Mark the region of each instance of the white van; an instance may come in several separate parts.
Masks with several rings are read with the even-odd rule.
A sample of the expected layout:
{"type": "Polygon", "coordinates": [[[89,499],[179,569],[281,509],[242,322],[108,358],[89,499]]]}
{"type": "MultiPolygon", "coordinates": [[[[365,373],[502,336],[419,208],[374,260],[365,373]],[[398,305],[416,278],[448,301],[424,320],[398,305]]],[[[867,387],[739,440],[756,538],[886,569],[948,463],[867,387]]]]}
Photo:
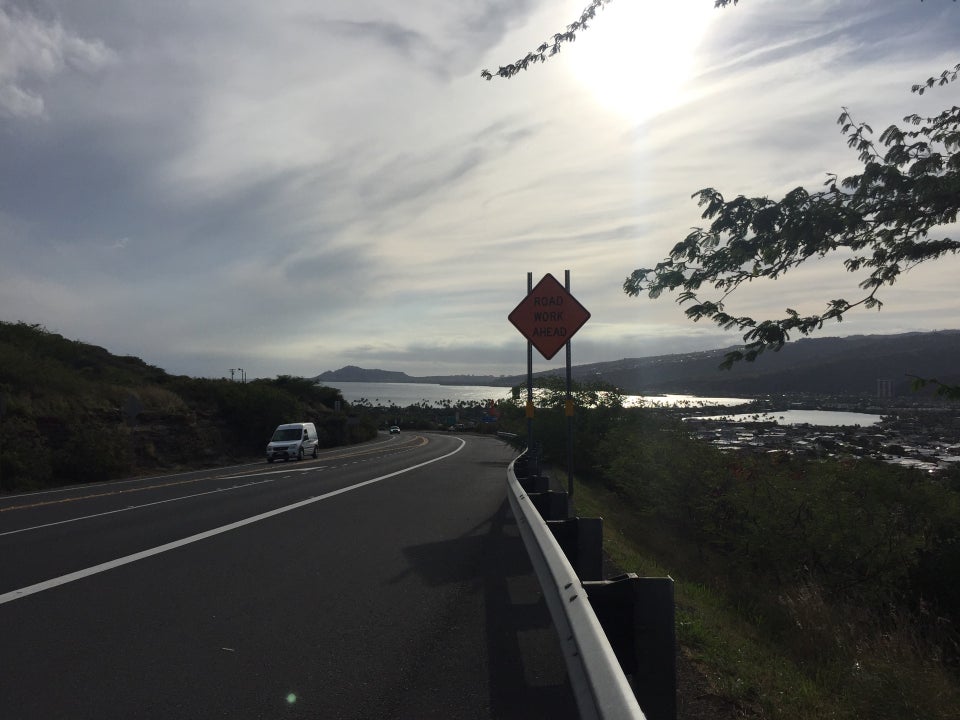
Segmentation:
{"type": "Polygon", "coordinates": [[[289,460],[293,459],[302,460],[306,454],[316,459],[318,455],[318,438],[314,423],[289,423],[278,426],[266,448],[266,459],[270,463],[277,459],[289,460]]]}

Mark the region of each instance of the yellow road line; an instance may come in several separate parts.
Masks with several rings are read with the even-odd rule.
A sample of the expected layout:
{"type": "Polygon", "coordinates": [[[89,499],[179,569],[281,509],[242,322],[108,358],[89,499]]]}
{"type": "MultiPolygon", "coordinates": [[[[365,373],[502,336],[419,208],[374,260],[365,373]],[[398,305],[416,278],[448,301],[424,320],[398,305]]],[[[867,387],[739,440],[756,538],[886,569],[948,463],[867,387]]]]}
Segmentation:
{"type": "Polygon", "coordinates": [[[0,512],[4,512],[12,510],[26,509],[90,499],[124,494],[146,490],[164,488],[193,483],[216,478],[209,476],[205,477],[144,486],[119,490],[102,492],[74,497],[62,498],[21,505],[16,505],[8,507],[0,508],[0,512]]]}

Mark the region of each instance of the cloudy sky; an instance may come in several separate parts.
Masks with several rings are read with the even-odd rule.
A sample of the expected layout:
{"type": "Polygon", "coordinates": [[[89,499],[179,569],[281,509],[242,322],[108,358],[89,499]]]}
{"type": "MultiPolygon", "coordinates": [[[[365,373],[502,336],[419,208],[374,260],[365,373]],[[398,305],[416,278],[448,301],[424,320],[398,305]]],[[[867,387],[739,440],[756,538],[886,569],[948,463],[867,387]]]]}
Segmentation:
{"type": "MultiPolygon", "coordinates": [[[[517,374],[525,371],[526,341],[506,318],[526,292],[526,276],[571,271],[572,292],[593,315],[572,343],[574,364],[729,346],[740,336],[688,321],[672,298],[628,298],[620,288],[628,273],[661,260],[701,219],[692,192],[710,185],[731,198],[739,194],[779,196],[798,185],[819,189],[828,172],[850,174],[859,166],[835,123],[843,105],[878,131],[912,112],[932,114],[957,102],[957,83],[918,98],[909,87],[960,62],[960,4],[944,0],[743,0],[737,7],[715,11],[712,0],[616,0],[558,57],[510,80],[482,81],[479,71],[510,63],[577,18],[588,0],[164,0],[0,0],[0,320],[29,322],[181,374],[220,377],[241,366],[249,378],[315,374],[349,364],[421,374],[517,374]]],[[[960,327],[959,257],[914,269],[883,295],[882,312],[860,310],[823,334],[887,333],[960,327]]],[[[858,280],[834,258],[728,299],[733,314],[780,315],[785,307],[817,313],[831,297],[856,298],[858,280]]]]}

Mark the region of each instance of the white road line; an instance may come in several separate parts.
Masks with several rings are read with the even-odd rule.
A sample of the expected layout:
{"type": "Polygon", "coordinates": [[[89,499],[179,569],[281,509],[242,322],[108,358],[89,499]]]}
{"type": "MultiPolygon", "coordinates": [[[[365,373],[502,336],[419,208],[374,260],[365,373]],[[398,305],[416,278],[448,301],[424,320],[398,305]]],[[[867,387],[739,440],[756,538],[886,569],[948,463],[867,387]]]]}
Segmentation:
{"type": "Polygon", "coordinates": [[[69,519],[0,533],[0,537],[46,528],[78,521],[95,518],[117,513],[124,512],[201,496],[234,490],[260,484],[275,482],[275,477],[265,480],[259,480],[254,482],[187,495],[138,505],[129,506],[113,510],[69,519]]]}
{"type": "MultiPolygon", "coordinates": [[[[0,501],[14,501],[19,499],[36,497],[45,495],[65,493],[76,491],[84,492],[94,488],[104,488],[141,482],[149,482],[179,478],[191,475],[200,475],[204,470],[193,470],[174,474],[131,478],[121,480],[97,482],[85,485],[71,485],[66,487],[12,494],[1,498],[0,501]]],[[[254,467],[261,463],[246,463],[239,465],[227,466],[209,470],[210,473],[244,467],[254,467]]],[[[211,474],[211,478],[217,477],[211,474]]]]}
{"type": "MultiPolygon", "coordinates": [[[[205,470],[189,470],[171,475],[162,475],[141,477],[99,482],[95,484],[97,488],[109,487],[134,483],[176,478],[203,473],[205,470]]],[[[7,495],[0,497],[0,502],[17,500],[22,498],[64,493],[88,489],[94,485],[72,485],[65,487],[18,493],[7,495]]],[[[231,470],[237,468],[255,467],[262,464],[263,460],[254,462],[228,466],[208,470],[212,473],[223,470],[231,470]]],[[[388,440],[372,441],[369,445],[355,446],[365,448],[385,444],[393,439],[388,440]]],[[[344,447],[325,449],[326,454],[344,451],[344,447]]],[[[318,459],[323,460],[323,452],[318,459]]],[[[219,476],[210,476],[215,478],[219,476]]]]}
{"type": "Polygon", "coordinates": [[[217,476],[212,479],[222,480],[226,480],[252,477],[268,475],[273,475],[287,473],[300,473],[313,472],[319,470],[327,469],[330,466],[311,466],[300,468],[287,468],[279,470],[274,470],[236,475],[217,476]]]}
{"type": "Polygon", "coordinates": [[[461,438],[456,438],[461,444],[454,451],[425,462],[350,486],[238,521],[149,549],[12,591],[0,595],[0,604],[3,604],[141,560],[261,521],[342,494],[394,477],[445,459],[462,450],[466,443],[461,438]]]}

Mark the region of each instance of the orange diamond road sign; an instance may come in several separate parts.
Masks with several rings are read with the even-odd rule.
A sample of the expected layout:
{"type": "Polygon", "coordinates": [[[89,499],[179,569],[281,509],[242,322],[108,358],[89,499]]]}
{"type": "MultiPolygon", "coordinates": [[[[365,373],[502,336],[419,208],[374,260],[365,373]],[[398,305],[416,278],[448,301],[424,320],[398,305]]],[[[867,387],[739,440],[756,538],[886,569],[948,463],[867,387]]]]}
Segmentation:
{"type": "Polygon", "coordinates": [[[566,289],[553,275],[548,273],[540,281],[509,315],[508,319],[533,345],[547,360],[551,359],[590,318],[590,314],[566,289]]]}

